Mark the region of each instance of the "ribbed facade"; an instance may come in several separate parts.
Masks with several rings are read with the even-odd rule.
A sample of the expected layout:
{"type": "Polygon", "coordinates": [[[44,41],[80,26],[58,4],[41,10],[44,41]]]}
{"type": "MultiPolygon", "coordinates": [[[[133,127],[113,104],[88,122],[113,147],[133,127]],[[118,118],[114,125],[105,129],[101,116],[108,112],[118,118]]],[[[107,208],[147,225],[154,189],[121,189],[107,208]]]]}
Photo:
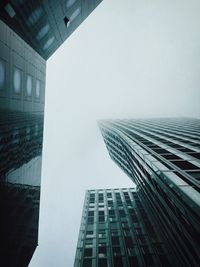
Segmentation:
{"type": "Polygon", "coordinates": [[[137,186],[138,190],[138,195],[148,213],[150,219],[153,224],[157,225],[157,232],[166,246],[168,254],[173,262],[174,266],[199,266],[200,258],[200,182],[200,120],[194,119],[181,118],[179,119],[119,120],[101,121],[99,123],[103,137],[111,158],[124,170],[137,186]]]}
{"type": "Polygon", "coordinates": [[[114,189],[88,190],[86,193],[79,236],[75,261],[74,267],[131,267],[156,266],[172,266],[165,255],[165,248],[157,235],[155,226],[149,221],[148,215],[144,207],[137,194],[136,189],[114,189]]]}

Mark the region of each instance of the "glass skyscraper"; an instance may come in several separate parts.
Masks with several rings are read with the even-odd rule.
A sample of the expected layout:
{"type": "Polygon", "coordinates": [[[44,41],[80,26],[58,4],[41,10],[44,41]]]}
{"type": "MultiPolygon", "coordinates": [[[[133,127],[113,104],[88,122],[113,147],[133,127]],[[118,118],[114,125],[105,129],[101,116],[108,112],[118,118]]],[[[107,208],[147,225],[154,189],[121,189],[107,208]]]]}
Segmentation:
{"type": "Polygon", "coordinates": [[[53,0],[9,0],[11,1],[0,1],[0,216],[0,242],[1,246],[0,255],[0,266],[13,267],[26,267],[29,263],[36,247],[38,243],[38,227],[40,192],[43,132],[46,68],[46,61],[67,38],[94,9],[102,0],[61,0],[57,1],[53,0]]]}
{"type": "Polygon", "coordinates": [[[137,194],[137,190],[133,188],[124,188],[120,189],[111,189],[89,190],[86,193],[79,236],[74,267],[133,267],[156,266],[172,266],[169,259],[166,257],[165,248],[158,235],[157,235],[155,226],[150,221],[147,213],[137,194]]]}
{"type": "Polygon", "coordinates": [[[0,6],[0,18],[11,28],[28,44],[41,56],[46,60],[55,52],[58,48],[71,34],[87,17],[98,5],[103,0],[31,0],[27,1],[23,0],[11,0],[9,1],[1,1],[0,6]]]}
{"type": "Polygon", "coordinates": [[[152,223],[156,225],[157,233],[167,248],[167,252],[175,266],[199,266],[200,258],[200,175],[200,120],[196,119],[184,118],[176,119],[170,118],[168,119],[149,119],[127,120],[118,120],[100,121],[99,124],[106,146],[111,157],[132,180],[137,185],[139,198],[142,202],[152,223]]]}

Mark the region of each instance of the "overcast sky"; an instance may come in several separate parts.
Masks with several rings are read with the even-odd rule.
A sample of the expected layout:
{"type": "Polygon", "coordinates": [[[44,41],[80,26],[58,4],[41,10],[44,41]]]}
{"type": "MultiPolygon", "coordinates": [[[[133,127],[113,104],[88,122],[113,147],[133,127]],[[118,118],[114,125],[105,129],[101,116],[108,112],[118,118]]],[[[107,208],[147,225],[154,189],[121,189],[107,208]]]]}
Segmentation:
{"type": "Polygon", "coordinates": [[[158,0],[105,0],[57,51],[50,59],[47,64],[47,79],[42,181],[42,190],[40,207],[40,220],[39,245],[33,257],[30,267],[71,267],[73,264],[79,229],[85,190],[94,188],[129,187],[133,185],[129,179],[110,159],[104,145],[103,140],[96,124],[96,119],[107,118],[170,117],[186,116],[200,117],[200,109],[199,105],[200,95],[199,87],[200,83],[200,4],[199,0],[170,0],[166,1],[158,0]]]}

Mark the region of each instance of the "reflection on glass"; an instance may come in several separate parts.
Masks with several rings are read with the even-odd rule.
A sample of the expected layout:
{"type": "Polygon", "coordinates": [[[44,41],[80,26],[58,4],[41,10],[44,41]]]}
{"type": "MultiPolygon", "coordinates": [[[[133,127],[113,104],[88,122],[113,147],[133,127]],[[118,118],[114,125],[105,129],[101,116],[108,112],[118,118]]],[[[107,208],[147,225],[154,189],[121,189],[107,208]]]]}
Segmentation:
{"type": "Polygon", "coordinates": [[[30,96],[31,96],[32,90],[32,78],[29,74],[27,77],[27,95],[30,96]]]}
{"type": "Polygon", "coordinates": [[[0,201],[1,211],[0,230],[1,228],[0,236],[2,245],[0,252],[0,264],[7,263],[1,266],[11,267],[15,266],[19,267],[28,265],[38,243],[38,231],[39,209],[40,192],[41,170],[42,136],[43,138],[43,115],[38,115],[16,111],[0,110],[0,192],[0,201]]]}
{"type": "Polygon", "coordinates": [[[14,92],[16,93],[20,93],[21,87],[21,71],[17,68],[15,68],[14,71],[13,84],[14,88],[14,92]]]}
{"type": "Polygon", "coordinates": [[[43,50],[45,50],[49,48],[53,43],[55,39],[54,35],[53,37],[52,37],[49,39],[48,40],[43,47],[43,50]]]}
{"type": "Polygon", "coordinates": [[[66,7],[69,8],[77,1],[75,0],[68,0],[66,3],[66,7]]]}
{"type": "Polygon", "coordinates": [[[36,97],[39,98],[40,94],[40,82],[38,79],[36,82],[36,97]]]}
{"type": "Polygon", "coordinates": [[[78,18],[77,17],[81,12],[81,8],[80,7],[78,8],[73,12],[75,13],[72,13],[71,17],[70,15],[70,19],[71,23],[74,19],[78,18]]]}
{"type": "Polygon", "coordinates": [[[35,9],[28,18],[27,22],[28,26],[32,26],[33,25],[39,20],[42,15],[43,10],[42,9],[40,6],[39,8],[35,9]]]}
{"type": "Polygon", "coordinates": [[[46,25],[42,28],[41,29],[38,33],[36,37],[37,40],[39,40],[43,38],[48,32],[50,29],[50,27],[48,23],[47,25],[46,25]]]}
{"type": "Polygon", "coordinates": [[[3,61],[1,59],[0,62],[0,90],[4,88],[5,80],[5,65],[3,61]]]}

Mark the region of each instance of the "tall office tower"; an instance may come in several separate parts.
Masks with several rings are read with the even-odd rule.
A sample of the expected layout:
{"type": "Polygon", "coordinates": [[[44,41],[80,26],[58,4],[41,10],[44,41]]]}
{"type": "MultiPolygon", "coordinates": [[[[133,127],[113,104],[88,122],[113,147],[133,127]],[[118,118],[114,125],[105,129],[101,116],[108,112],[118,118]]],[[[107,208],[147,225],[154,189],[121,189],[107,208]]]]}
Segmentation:
{"type": "Polygon", "coordinates": [[[0,18],[37,52],[41,56],[46,60],[52,55],[55,51],[87,17],[99,4],[103,0],[27,0],[5,0],[0,2],[0,18]]]}
{"type": "Polygon", "coordinates": [[[159,239],[157,235],[155,226],[151,224],[145,209],[142,203],[137,196],[136,189],[124,189],[88,190],[86,193],[78,242],[75,260],[74,267],[123,267],[167,266],[165,267],[172,266],[165,255],[165,249],[162,243],[159,239]]]}
{"type": "Polygon", "coordinates": [[[111,157],[128,175],[138,187],[138,195],[148,212],[151,222],[157,226],[157,232],[166,245],[168,253],[171,257],[175,266],[199,266],[200,258],[200,186],[199,182],[200,178],[200,120],[196,119],[187,119],[181,118],[179,119],[119,120],[101,121],[99,123],[104,140],[111,157]]]}
{"type": "Polygon", "coordinates": [[[45,75],[46,63],[44,59],[27,44],[15,33],[6,25],[0,20],[0,212],[1,216],[0,225],[0,266],[13,267],[27,267],[38,242],[38,228],[39,208],[41,173],[41,165],[43,130],[45,75]]]}
{"type": "Polygon", "coordinates": [[[26,267],[30,261],[37,244],[38,236],[38,227],[41,173],[41,167],[43,132],[45,89],[46,61],[53,53],[64,41],[93,10],[101,1],[99,0],[58,0],[4,0],[0,2],[0,212],[1,216],[0,225],[0,266],[13,267],[26,267]]]}

